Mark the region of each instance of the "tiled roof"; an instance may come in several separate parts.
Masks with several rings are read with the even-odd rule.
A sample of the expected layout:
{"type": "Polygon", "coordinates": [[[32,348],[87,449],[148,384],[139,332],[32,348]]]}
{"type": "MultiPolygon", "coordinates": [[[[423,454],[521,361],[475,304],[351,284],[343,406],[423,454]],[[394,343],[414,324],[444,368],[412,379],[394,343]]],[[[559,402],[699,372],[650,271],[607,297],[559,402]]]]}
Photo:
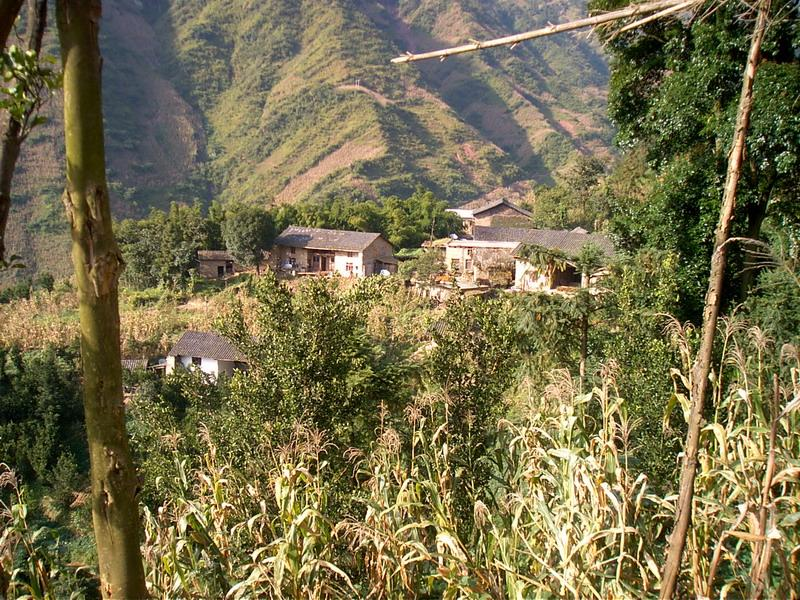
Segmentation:
{"type": "Polygon", "coordinates": [[[528,217],[532,217],[533,216],[531,212],[513,203],[505,198],[501,198],[487,202],[485,199],[480,199],[469,202],[455,209],[454,212],[458,211],[462,212],[467,216],[474,216],[491,209],[504,204],[528,217]],[[471,214],[467,215],[466,214],[466,213],[471,212],[471,214]]]}
{"type": "Polygon", "coordinates": [[[233,261],[234,259],[232,255],[228,251],[222,250],[199,250],[197,254],[199,260],[206,260],[233,261]]]}
{"type": "Polygon", "coordinates": [[[122,368],[131,371],[138,370],[143,370],[147,369],[148,363],[148,359],[121,359],[122,368]]]}
{"type": "Polygon", "coordinates": [[[615,257],[615,251],[611,240],[602,234],[594,233],[587,233],[583,230],[578,228],[574,230],[556,230],[501,227],[488,227],[476,226],[473,231],[473,236],[476,241],[499,241],[516,242],[541,246],[545,248],[559,250],[571,257],[575,257],[585,245],[592,244],[598,247],[609,258],[615,257]]]}
{"type": "Polygon", "coordinates": [[[167,356],[188,356],[209,358],[219,360],[247,362],[247,357],[226,338],[216,333],[206,332],[186,331],[181,337],[167,356]]]}
{"type": "Polygon", "coordinates": [[[337,230],[321,229],[294,226],[290,226],[281,233],[275,240],[275,246],[282,246],[323,250],[337,250],[355,252],[361,252],[369,246],[380,237],[380,233],[373,233],[337,230]]]}

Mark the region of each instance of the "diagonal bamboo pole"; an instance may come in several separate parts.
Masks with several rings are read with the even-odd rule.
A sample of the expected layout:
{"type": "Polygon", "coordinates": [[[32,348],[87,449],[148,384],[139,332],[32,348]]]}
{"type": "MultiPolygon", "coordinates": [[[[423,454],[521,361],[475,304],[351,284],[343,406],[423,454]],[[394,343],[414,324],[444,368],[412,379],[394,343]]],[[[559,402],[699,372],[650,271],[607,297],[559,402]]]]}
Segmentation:
{"type": "MultiPolygon", "coordinates": [[[[558,33],[595,26],[627,18],[658,12],[660,18],[685,10],[702,3],[703,0],[659,0],[641,4],[634,4],[622,9],[557,25],[553,25],[527,32],[485,41],[474,41],[468,44],[434,51],[416,54],[410,53],[392,59],[392,63],[405,63],[435,58],[445,59],[450,56],[496,47],[508,45],[513,46],[521,42],[558,33]]],[[[635,22],[632,26],[639,26],[635,22]]]]}
{"type": "Polygon", "coordinates": [[[736,200],[737,191],[753,100],[753,84],[761,56],[761,45],[765,33],[771,0],[762,0],[758,7],[758,14],[752,38],[744,74],[733,139],[728,165],[721,209],[715,237],[715,247],[711,262],[711,269],[704,310],[701,345],[693,367],[691,397],[692,401],[676,511],[676,517],[662,576],[660,600],[673,598],[680,573],[681,560],[691,519],[699,440],[704,402],[709,381],[714,339],[721,304],[729,236],[736,200]]]}

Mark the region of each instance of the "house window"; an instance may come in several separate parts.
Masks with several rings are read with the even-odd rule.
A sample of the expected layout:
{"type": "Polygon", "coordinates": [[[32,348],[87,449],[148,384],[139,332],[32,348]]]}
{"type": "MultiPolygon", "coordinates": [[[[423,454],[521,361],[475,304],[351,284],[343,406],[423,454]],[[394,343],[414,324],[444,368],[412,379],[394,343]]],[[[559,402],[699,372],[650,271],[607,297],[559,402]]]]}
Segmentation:
{"type": "Polygon", "coordinates": [[[452,271],[458,271],[459,269],[460,264],[460,260],[456,258],[452,258],[451,260],[450,267],[452,271]]]}
{"type": "Polygon", "coordinates": [[[467,248],[466,251],[466,256],[468,257],[472,257],[473,255],[473,249],[471,248],[467,248]]]}
{"type": "Polygon", "coordinates": [[[201,366],[202,358],[200,357],[192,357],[191,361],[193,365],[201,366]]]}
{"type": "Polygon", "coordinates": [[[466,259],[465,262],[465,271],[470,272],[472,269],[472,260],[470,259],[466,259]]]}
{"type": "Polygon", "coordinates": [[[354,268],[354,266],[352,262],[348,262],[347,264],[346,262],[345,268],[346,272],[353,272],[354,268]]]}
{"type": "Polygon", "coordinates": [[[320,260],[320,256],[318,255],[314,255],[313,260],[313,262],[318,263],[320,260]]]}

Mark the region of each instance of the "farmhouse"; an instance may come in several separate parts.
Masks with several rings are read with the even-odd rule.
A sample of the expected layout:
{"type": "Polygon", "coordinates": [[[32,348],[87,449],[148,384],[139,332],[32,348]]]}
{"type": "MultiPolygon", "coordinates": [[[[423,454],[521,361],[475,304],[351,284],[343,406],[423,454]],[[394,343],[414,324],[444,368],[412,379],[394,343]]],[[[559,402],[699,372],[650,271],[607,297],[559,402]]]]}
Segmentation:
{"type": "Polygon", "coordinates": [[[197,254],[198,262],[198,267],[197,271],[199,275],[208,278],[213,278],[222,279],[235,273],[237,269],[233,256],[229,252],[222,250],[199,250],[197,254]]]}
{"type": "Polygon", "coordinates": [[[511,224],[523,224],[531,221],[532,215],[530,211],[524,209],[504,198],[486,202],[472,202],[455,209],[448,209],[448,211],[457,214],[462,220],[464,231],[467,236],[472,236],[475,226],[491,226],[511,224]]]}
{"type": "Polygon", "coordinates": [[[501,227],[489,227],[476,225],[473,229],[473,240],[453,240],[448,243],[445,252],[445,263],[448,270],[464,281],[506,286],[513,281],[515,290],[529,291],[567,287],[577,287],[581,285],[581,274],[577,271],[575,259],[586,245],[594,245],[601,252],[601,262],[605,263],[614,256],[614,248],[610,240],[601,234],[591,234],[580,228],[569,230],[555,230],[501,227]],[[567,257],[565,261],[558,261],[549,268],[533,265],[525,256],[525,247],[541,249],[545,254],[550,251],[567,257]]]}
{"type": "Polygon", "coordinates": [[[304,273],[337,274],[347,277],[363,277],[384,272],[395,272],[397,268],[397,261],[393,254],[393,246],[378,233],[374,233],[321,229],[290,226],[281,233],[275,241],[272,255],[275,269],[288,270],[304,273]]]}
{"type": "Polygon", "coordinates": [[[166,364],[166,373],[169,374],[179,367],[190,369],[198,369],[216,379],[221,373],[229,376],[233,375],[234,370],[247,368],[247,357],[227,339],[219,334],[208,332],[186,331],[167,355],[166,364]]]}

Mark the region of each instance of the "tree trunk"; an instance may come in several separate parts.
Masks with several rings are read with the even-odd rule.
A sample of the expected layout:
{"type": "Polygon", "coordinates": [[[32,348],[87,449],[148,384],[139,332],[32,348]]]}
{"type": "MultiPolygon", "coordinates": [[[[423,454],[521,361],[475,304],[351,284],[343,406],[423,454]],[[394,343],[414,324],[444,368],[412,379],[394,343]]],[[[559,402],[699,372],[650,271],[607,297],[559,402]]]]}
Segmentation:
{"type": "Polygon", "coordinates": [[[705,397],[709,379],[714,341],[723,288],[728,238],[736,200],[737,189],[752,106],[753,83],[760,60],[760,50],[766,27],[771,0],[762,0],[758,7],[758,14],[743,78],[742,87],[719,219],[716,234],[704,311],[701,342],[692,372],[691,408],[674,525],[663,573],[660,596],[661,600],[673,597],[680,573],[682,555],[691,518],[699,439],[705,397]]]}
{"type": "MultiPolygon", "coordinates": [[[[770,185],[767,190],[761,193],[760,201],[751,205],[748,210],[748,224],[747,237],[754,240],[759,240],[762,226],[766,216],[772,186],[770,185]]],[[[755,283],[758,274],[759,264],[759,260],[752,255],[745,244],[744,269],[742,274],[740,298],[743,303],[755,283]]]]}
{"type": "Polygon", "coordinates": [[[21,126],[15,119],[9,118],[0,147],[0,261],[5,260],[5,233],[10,211],[11,199],[11,188],[13,177],[21,146],[21,126]]]}
{"type": "Polygon", "coordinates": [[[131,459],[125,427],[119,337],[118,279],[123,263],[113,235],[105,172],[104,140],[101,98],[101,60],[98,42],[98,32],[101,9],[100,0],[57,0],[57,17],[64,74],[64,119],[67,166],[67,184],[63,199],[71,228],[72,256],[78,288],[86,427],[91,461],[92,511],[103,598],[135,599],[147,597],[139,544],[140,524],[136,496],[136,473],[131,459]]]}
{"type": "MultiPolygon", "coordinates": [[[[5,259],[5,233],[10,211],[12,182],[23,139],[22,125],[10,116],[0,146],[0,261],[5,259]]],[[[28,47],[35,52],[38,58],[41,49],[43,36],[47,19],[47,0],[30,0],[28,15],[28,47]]]]}
{"type": "Polygon", "coordinates": [[[8,38],[23,4],[24,0],[0,0],[0,42],[2,45],[0,49],[4,49],[7,44],[8,38]]]}

